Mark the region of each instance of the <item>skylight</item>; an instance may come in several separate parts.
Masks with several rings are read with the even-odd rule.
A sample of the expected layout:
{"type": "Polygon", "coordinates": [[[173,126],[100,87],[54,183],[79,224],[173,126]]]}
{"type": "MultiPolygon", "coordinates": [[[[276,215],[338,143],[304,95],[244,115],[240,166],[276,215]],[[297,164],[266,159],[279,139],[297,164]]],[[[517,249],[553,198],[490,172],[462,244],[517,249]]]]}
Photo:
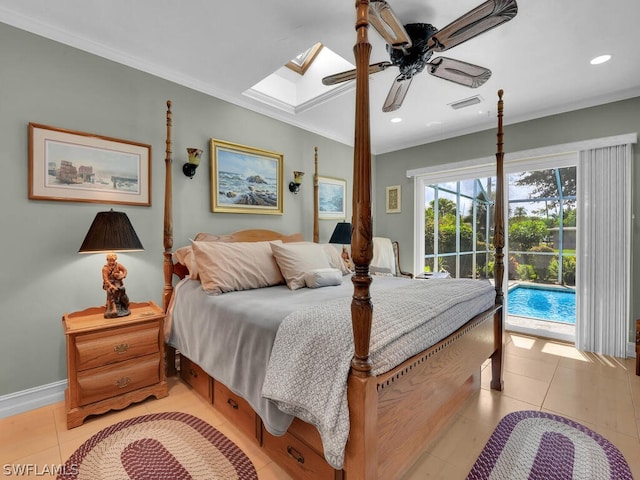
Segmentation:
{"type": "Polygon", "coordinates": [[[322,78],[338,72],[355,68],[352,64],[326,47],[318,43],[301,53],[285,65],[243,93],[245,95],[253,99],[293,114],[300,113],[316,106],[354,87],[353,82],[332,86],[326,86],[322,84],[322,78]]]}
{"type": "Polygon", "coordinates": [[[322,43],[319,42],[314,45],[294,58],[285,65],[287,67],[299,74],[304,75],[315,59],[322,49],[323,47],[322,43]]]}

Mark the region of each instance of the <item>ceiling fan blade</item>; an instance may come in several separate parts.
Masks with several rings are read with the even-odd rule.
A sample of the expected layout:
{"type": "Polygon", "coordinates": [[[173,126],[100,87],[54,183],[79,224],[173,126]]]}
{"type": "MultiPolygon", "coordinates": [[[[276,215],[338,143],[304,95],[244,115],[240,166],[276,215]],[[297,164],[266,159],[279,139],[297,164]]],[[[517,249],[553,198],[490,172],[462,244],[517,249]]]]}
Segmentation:
{"type": "Polygon", "coordinates": [[[430,50],[439,52],[447,50],[489,30],[511,19],[517,14],[518,8],[515,0],[489,0],[485,2],[440,30],[429,39],[428,46],[430,50]]]}
{"type": "Polygon", "coordinates": [[[484,84],[491,76],[491,71],[486,68],[461,61],[445,57],[439,57],[427,64],[429,74],[472,88],[476,88],[484,84]]]}
{"type": "MultiPolygon", "coordinates": [[[[356,71],[357,70],[353,69],[328,76],[323,78],[322,81],[323,84],[328,86],[333,85],[347,81],[352,80],[356,78],[356,71]]],[[[370,65],[368,69],[369,74],[380,72],[393,65],[392,63],[387,61],[383,61],[370,65]]]]}
{"type": "Polygon", "coordinates": [[[382,112],[389,112],[394,111],[400,108],[410,86],[412,79],[411,77],[407,78],[400,74],[394,81],[383,105],[382,112]]]}
{"type": "Polygon", "coordinates": [[[394,48],[403,49],[411,47],[412,43],[409,36],[401,22],[399,21],[391,8],[385,0],[371,0],[369,4],[369,21],[388,44],[394,48]]]}

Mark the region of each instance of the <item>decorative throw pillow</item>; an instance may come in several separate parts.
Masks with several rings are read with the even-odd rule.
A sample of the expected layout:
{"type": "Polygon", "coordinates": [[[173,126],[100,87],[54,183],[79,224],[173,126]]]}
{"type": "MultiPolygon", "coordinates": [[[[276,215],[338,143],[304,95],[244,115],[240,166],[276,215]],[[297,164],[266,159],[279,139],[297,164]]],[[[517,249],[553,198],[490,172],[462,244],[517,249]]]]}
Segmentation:
{"type": "Polygon", "coordinates": [[[284,279],[272,254],[271,246],[281,244],[281,241],[267,242],[225,242],[193,241],[192,246],[202,287],[207,292],[211,294],[218,294],[232,291],[252,289],[276,285],[284,283],[284,279]]]}
{"type": "Polygon", "coordinates": [[[308,288],[317,288],[340,285],[342,282],[342,273],[340,270],[333,268],[323,268],[319,269],[315,269],[305,273],[304,279],[305,283],[308,288]]]}
{"type": "Polygon", "coordinates": [[[324,248],[318,244],[307,242],[297,242],[293,243],[271,243],[271,249],[288,287],[293,290],[301,288],[305,286],[305,273],[316,269],[327,268],[332,268],[324,248]]]}

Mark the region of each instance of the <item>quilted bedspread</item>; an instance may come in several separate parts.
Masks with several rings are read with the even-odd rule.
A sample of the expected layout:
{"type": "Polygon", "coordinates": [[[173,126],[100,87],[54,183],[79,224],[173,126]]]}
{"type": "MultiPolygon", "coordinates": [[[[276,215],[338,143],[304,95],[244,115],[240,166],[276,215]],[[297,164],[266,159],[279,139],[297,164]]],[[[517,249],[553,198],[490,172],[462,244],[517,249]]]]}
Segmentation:
{"type": "MultiPolygon", "coordinates": [[[[354,351],[350,307],[352,298],[343,298],[295,311],[287,316],[278,329],[268,365],[262,391],[263,396],[272,400],[281,410],[316,426],[322,439],[326,461],[336,469],[343,468],[345,446],[349,431],[349,417],[346,390],[350,364],[354,351]]],[[[432,281],[415,280],[402,287],[379,292],[372,296],[373,314],[370,355],[375,375],[386,372],[406,359],[436,343],[460,327],[474,316],[491,307],[495,301],[495,291],[488,281],[457,279],[432,281]]]]}

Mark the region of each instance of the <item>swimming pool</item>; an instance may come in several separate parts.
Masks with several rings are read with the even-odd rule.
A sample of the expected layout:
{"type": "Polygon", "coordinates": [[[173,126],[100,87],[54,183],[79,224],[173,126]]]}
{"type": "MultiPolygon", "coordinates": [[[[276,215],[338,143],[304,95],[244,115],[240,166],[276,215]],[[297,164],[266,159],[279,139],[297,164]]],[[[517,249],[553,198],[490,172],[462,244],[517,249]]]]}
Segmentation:
{"type": "Polygon", "coordinates": [[[576,314],[576,310],[575,291],[568,289],[561,289],[547,288],[540,286],[528,286],[518,285],[508,291],[508,314],[512,315],[570,324],[575,324],[576,314]]]}

